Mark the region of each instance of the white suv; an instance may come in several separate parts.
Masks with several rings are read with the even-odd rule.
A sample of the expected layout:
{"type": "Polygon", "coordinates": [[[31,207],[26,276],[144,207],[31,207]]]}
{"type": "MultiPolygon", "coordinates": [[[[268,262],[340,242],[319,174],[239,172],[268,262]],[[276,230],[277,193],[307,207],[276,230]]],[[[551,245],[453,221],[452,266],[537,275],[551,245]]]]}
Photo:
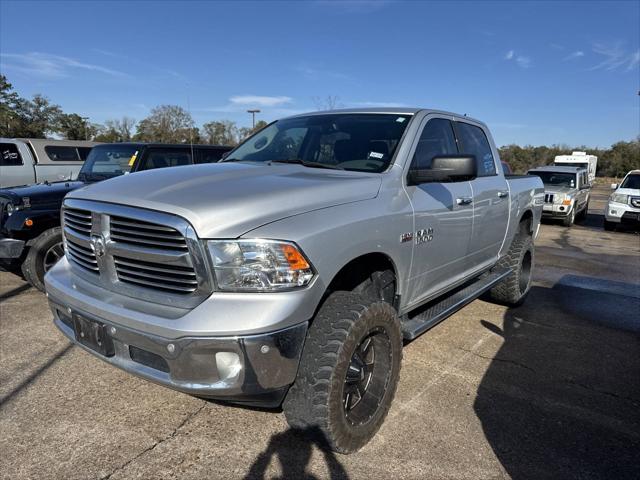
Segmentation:
{"type": "Polygon", "coordinates": [[[604,228],[609,231],[614,230],[617,224],[628,224],[640,226],[640,170],[633,170],[626,175],[621,184],[612,184],[611,187],[614,191],[610,196],[605,212],[604,228]]]}

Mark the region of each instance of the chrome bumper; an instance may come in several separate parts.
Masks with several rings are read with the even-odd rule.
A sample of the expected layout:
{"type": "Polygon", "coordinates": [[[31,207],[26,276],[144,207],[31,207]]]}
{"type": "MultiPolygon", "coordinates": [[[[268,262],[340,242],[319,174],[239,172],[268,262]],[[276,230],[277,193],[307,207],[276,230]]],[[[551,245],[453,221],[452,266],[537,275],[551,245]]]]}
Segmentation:
{"type": "Polygon", "coordinates": [[[0,238],[0,259],[12,259],[19,258],[22,254],[24,247],[25,243],[24,241],[11,238],[0,238]]]}
{"type": "Polygon", "coordinates": [[[110,364],[146,379],[179,391],[199,396],[264,407],[273,407],[280,404],[288,388],[295,379],[307,329],[307,322],[274,332],[255,335],[228,337],[184,337],[176,339],[169,339],[141,332],[111,323],[90,313],[69,308],[49,294],[49,303],[54,316],[54,323],[72,342],[110,364]],[[74,332],[72,316],[77,314],[106,326],[105,331],[114,344],[112,356],[105,356],[79,342],[74,332]]]}

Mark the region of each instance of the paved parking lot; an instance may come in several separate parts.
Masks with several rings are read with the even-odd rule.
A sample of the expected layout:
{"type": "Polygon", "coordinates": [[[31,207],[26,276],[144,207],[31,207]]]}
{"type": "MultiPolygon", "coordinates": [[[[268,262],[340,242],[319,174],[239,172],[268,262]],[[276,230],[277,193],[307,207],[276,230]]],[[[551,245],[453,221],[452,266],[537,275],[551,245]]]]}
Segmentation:
{"type": "Polygon", "coordinates": [[[288,429],[282,413],[227,406],[177,393],[118,371],[68,343],[52,324],[45,297],[9,273],[0,271],[0,470],[6,479],[37,478],[334,478],[371,479],[386,478],[640,478],[640,235],[632,232],[603,232],[600,217],[608,191],[599,188],[593,195],[590,214],[585,224],[568,229],[558,225],[544,224],[537,245],[535,284],[525,306],[510,309],[478,300],[406,347],[398,393],[387,421],[373,441],[360,452],[350,456],[328,454],[288,429]]]}

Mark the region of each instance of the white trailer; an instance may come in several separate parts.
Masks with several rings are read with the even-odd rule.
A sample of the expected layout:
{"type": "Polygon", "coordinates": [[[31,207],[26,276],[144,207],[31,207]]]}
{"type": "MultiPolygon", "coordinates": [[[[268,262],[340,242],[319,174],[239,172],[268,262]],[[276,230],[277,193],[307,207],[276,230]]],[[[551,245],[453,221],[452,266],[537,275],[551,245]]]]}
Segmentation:
{"type": "Polygon", "coordinates": [[[554,165],[559,166],[570,166],[586,168],[588,172],[588,178],[590,183],[593,184],[596,175],[597,161],[597,156],[587,154],[586,152],[575,151],[570,155],[560,155],[555,157],[554,165]]]}

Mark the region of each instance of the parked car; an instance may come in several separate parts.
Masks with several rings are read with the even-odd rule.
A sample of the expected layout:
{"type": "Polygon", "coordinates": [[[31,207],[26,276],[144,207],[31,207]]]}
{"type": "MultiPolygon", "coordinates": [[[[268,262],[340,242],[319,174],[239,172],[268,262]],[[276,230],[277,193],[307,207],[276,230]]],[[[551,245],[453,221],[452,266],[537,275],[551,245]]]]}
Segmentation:
{"type": "Polygon", "coordinates": [[[75,181],[50,182],[29,186],[0,189],[0,265],[14,272],[22,274],[29,283],[39,289],[44,291],[43,276],[63,254],[63,243],[60,225],[60,211],[63,197],[70,191],[107,179],[126,174],[146,170],[199,163],[217,162],[232,147],[201,145],[178,145],[130,143],[100,144],[91,151],[75,181]]]}
{"type": "Polygon", "coordinates": [[[66,256],[44,276],[55,325],[72,341],[112,365],[157,383],[195,395],[259,406],[282,406],[292,428],[318,428],[335,451],[350,453],[365,445],[383,423],[398,383],[403,340],[412,340],[486,291],[503,303],[520,304],[530,289],[534,259],[534,240],[539,228],[544,192],[541,179],[529,175],[505,180],[495,145],[485,124],[460,115],[424,109],[368,109],[321,112],[296,116],[274,122],[239,145],[221,163],[126,176],[69,193],[62,206],[66,256]]]}
{"type": "Polygon", "coordinates": [[[588,211],[591,187],[587,170],[581,167],[563,166],[546,166],[529,170],[528,174],[539,176],[542,180],[545,190],[543,213],[543,218],[562,220],[564,226],[569,227],[573,225],[575,221],[585,219],[588,211]]]}
{"type": "Polygon", "coordinates": [[[31,184],[39,182],[68,180],[75,178],[93,146],[98,143],[86,141],[68,141],[44,139],[14,139],[0,138],[0,188],[31,184]]]}
{"type": "Polygon", "coordinates": [[[604,214],[604,228],[609,231],[614,230],[617,225],[625,224],[637,227],[640,226],[640,170],[632,170],[626,175],[621,183],[611,185],[613,192],[610,196],[604,214]]]}

